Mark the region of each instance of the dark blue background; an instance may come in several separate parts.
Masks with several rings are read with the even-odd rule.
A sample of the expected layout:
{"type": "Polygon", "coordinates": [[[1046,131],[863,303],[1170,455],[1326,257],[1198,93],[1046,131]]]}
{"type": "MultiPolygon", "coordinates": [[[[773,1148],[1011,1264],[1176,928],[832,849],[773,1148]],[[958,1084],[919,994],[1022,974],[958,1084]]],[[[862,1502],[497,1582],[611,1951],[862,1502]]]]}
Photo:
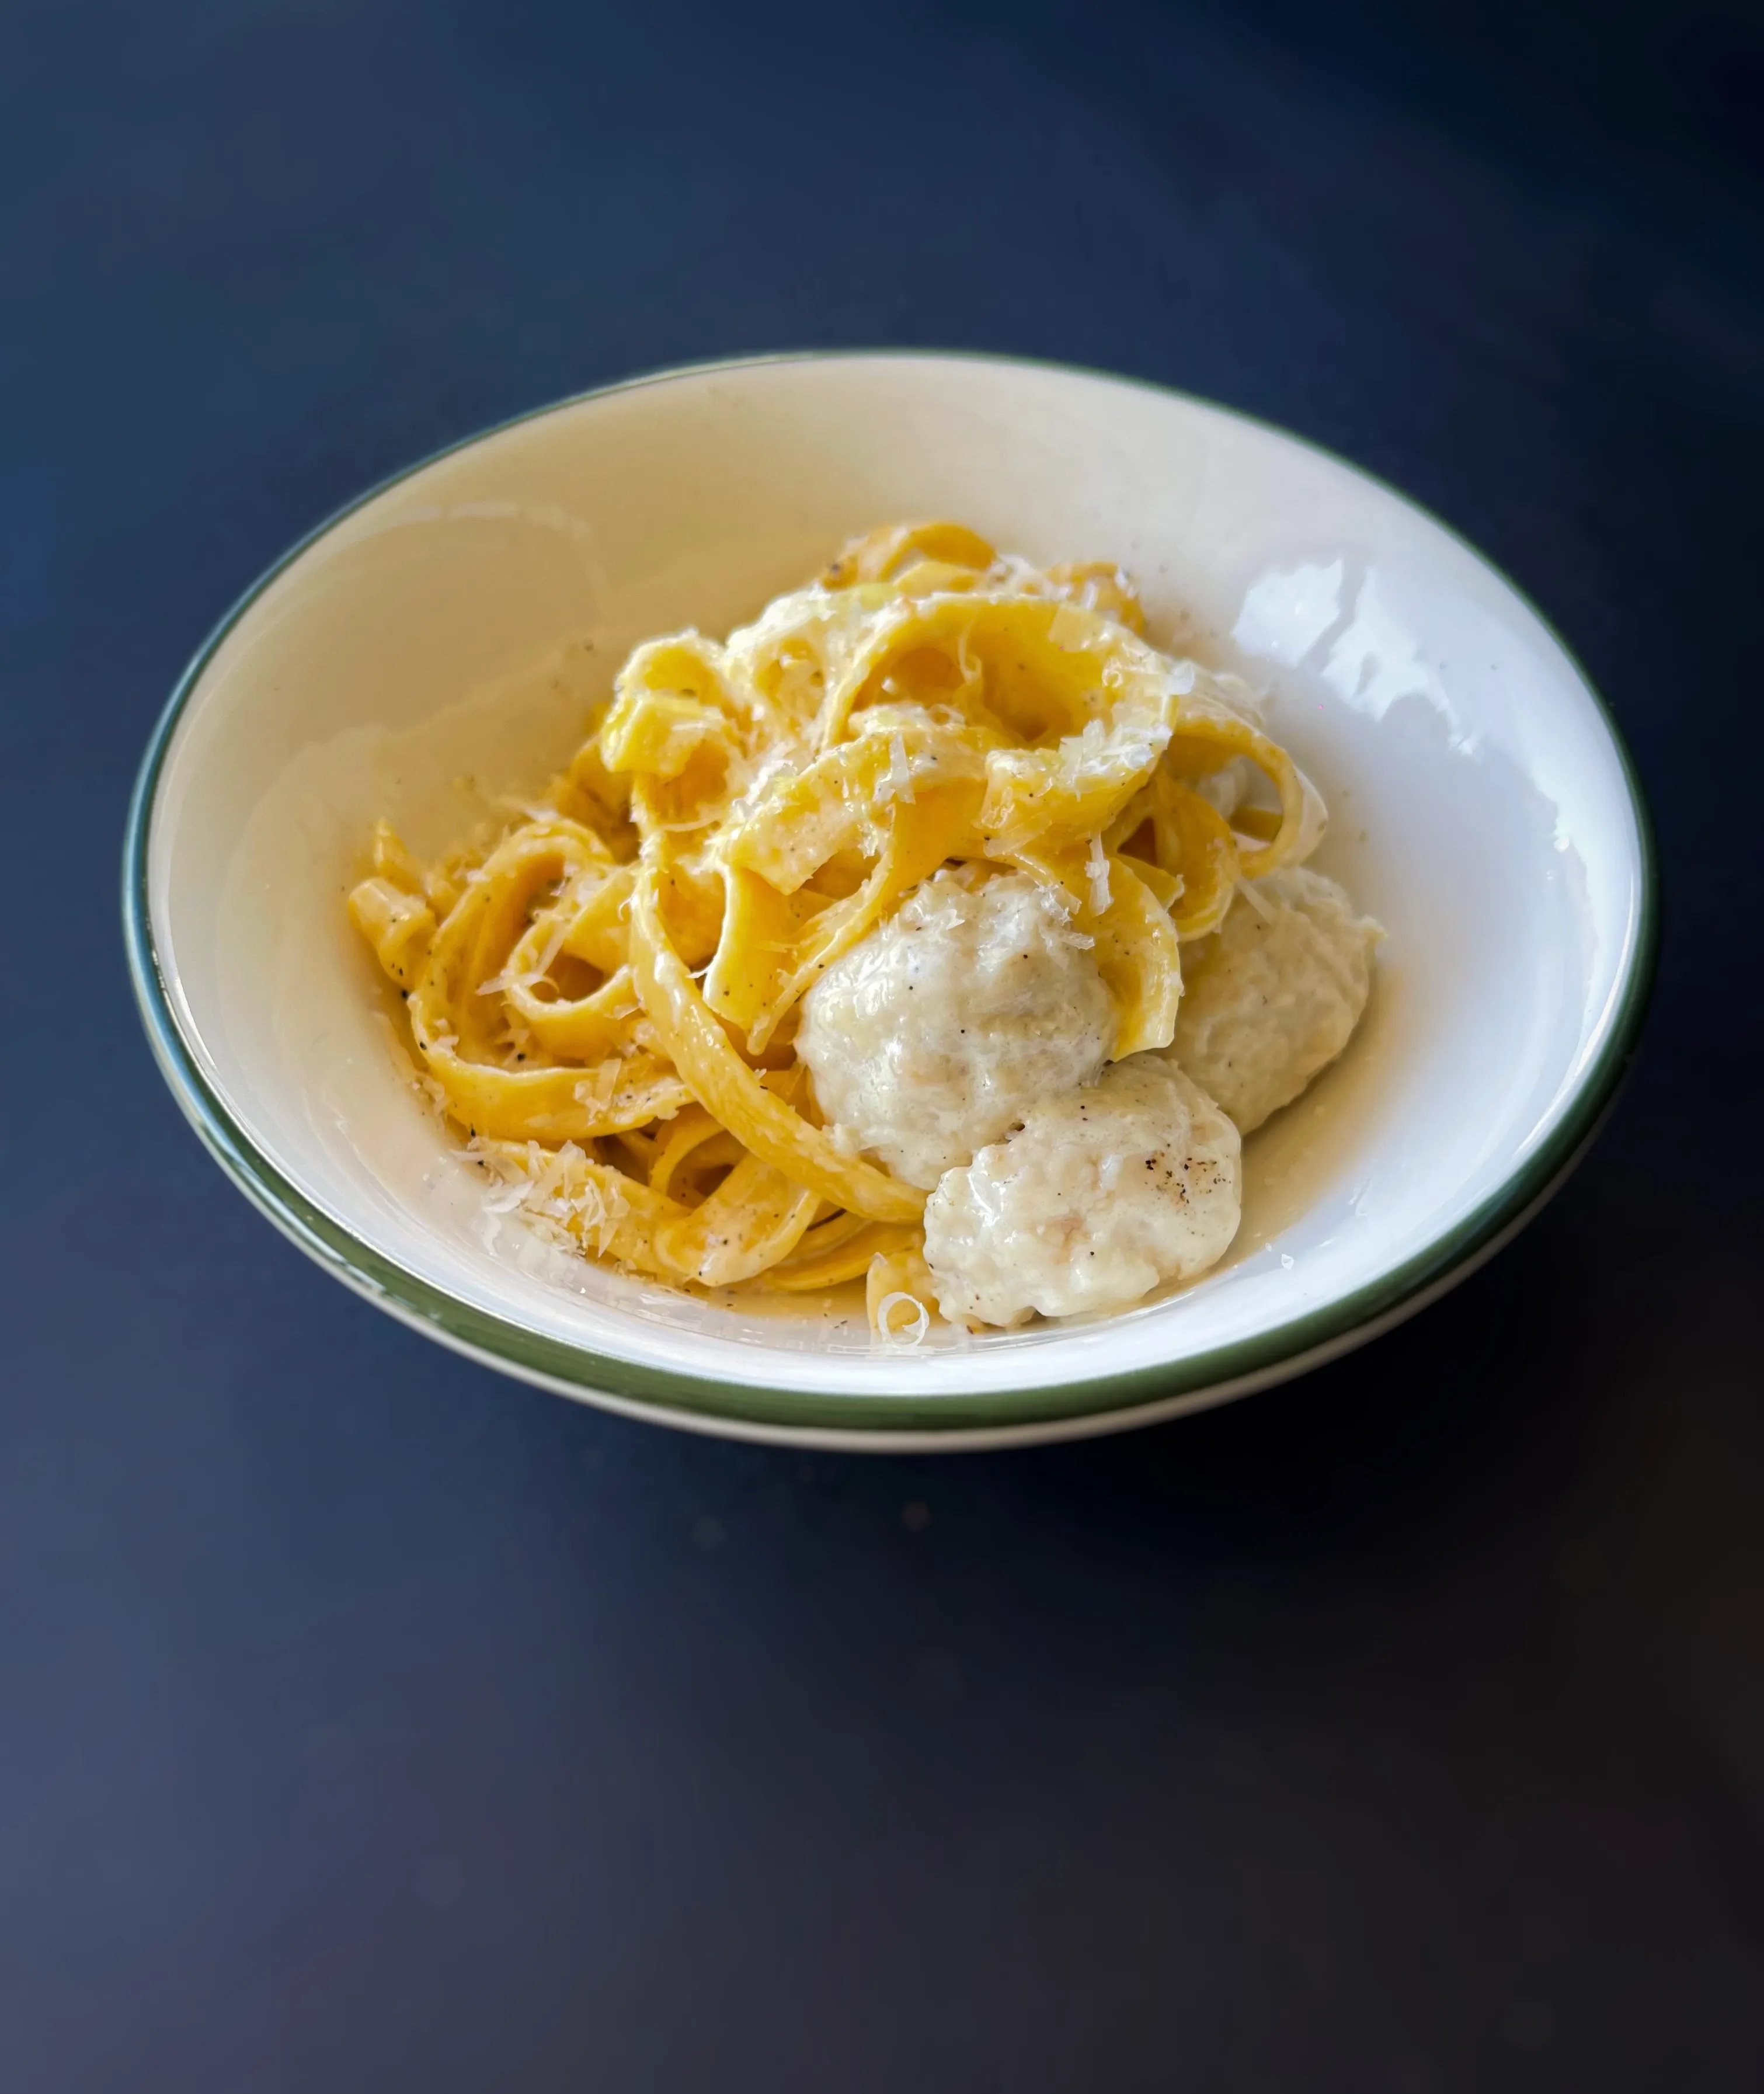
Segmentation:
{"type": "Polygon", "coordinates": [[[0,1431],[0,2084],[18,2094],[503,2089],[1371,2090],[1749,2088],[1764,2083],[1764,1562],[1758,1227],[1760,180],[1744,113],[1764,76],[1739,7],[1459,14],[1435,7],[825,9],[209,3],[7,7],[0,22],[0,660],[4,710],[4,1388],[0,1431]],[[219,611],[295,535],[375,477],[496,417],[653,364],[767,347],[844,343],[988,346],[1119,367],[1278,419],[1396,480],[1483,545],[1558,620],[1621,717],[1654,801],[1669,884],[1662,982],[1640,1067],[1596,1156],[1519,1245],[1419,1322],[1296,1386],[1162,1431],[1010,1458],[863,1461],[728,1448],[621,1423],[501,1380],[421,1342],[332,1284],[250,1213],[201,1153],[150,1067],[123,977],[115,908],[120,821],[139,750],[177,670],[219,611]]]}

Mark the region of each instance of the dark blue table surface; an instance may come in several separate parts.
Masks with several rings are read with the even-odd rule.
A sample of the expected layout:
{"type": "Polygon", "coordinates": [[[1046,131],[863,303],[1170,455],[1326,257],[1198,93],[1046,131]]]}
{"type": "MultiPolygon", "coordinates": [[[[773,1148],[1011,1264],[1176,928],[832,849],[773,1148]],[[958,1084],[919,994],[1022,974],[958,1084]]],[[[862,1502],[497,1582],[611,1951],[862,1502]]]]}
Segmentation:
{"type": "Polygon", "coordinates": [[[1205,2090],[1749,2089],[1764,2083],[1764,1424],[1759,1319],[1760,181],[1745,114],[1764,72],[1740,8],[1702,3],[1640,20],[1507,7],[1475,32],[1439,7],[820,10],[206,2],[172,7],[11,6],[0,15],[0,677],[4,698],[6,1358],[0,1405],[0,2083],[10,2094],[494,2089],[1205,2090]],[[159,1084],[130,1006],[115,919],[119,826],[140,747],[179,667],[224,605],[298,533],[370,480],[486,421],[650,365],[776,346],[849,343],[1000,347],[1145,374],[1287,423],[1406,487],[1488,550],[1555,619],[1610,698],[1653,795],[1668,883],[1663,971],[1641,1062],[1598,1151],[1523,1240],[1449,1300],[1359,1356],[1227,1410],[1141,1436],[1011,1457],[865,1461],[728,1447],[623,1423],[500,1380],[398,1328],[306,1264],[223,1183],[159,1084]]]}

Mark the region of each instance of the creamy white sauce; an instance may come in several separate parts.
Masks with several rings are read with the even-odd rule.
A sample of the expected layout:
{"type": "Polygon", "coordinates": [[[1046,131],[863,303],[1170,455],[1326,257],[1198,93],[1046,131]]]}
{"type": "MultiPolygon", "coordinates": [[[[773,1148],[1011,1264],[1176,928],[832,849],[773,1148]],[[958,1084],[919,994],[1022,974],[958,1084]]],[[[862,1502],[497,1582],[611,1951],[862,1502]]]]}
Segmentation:
{"type": "Polygon", "coordinates": [[[1114,1029],[1112,1007],[1088,945],[1058,893],[1022,874],[1002,874],[979,880],[944,871],[922,886],[899,911],[832,967],[806,997],[796,1049],[810,1071],[823,1115],[853,1144],[913,1184],[927,1188],[1021,1123],[1041,1100],[1071,1090],[1101,1070],[1114,1029]]]}
{"type": "Polygon", "coordinates": [[[1214,1099],[1245,1136],[1295,1097],[1345,1046],[1365,1007],[1370,989],[1371,953],[1383,932],[1373,919],[1358,914],[1342,888],[1325,877],[1303,867],[1289,867],[1244,887],[1217,934],[1184,952],[1185,984],[1170,1057],[1214,1099]]]}
{"type": "Polygon", "coordinates": [[[945,1316],[1007,1326],[1036,1313],[1058,1317],[1126,1308],[1158,1286],[1193,1278],[1222,1257],[1236,1230],[1240,1212],[1240,1142],[1236,1129],[1202,1091],[1162,1055],[1147,1053],[1110,1066],[1096,1083],[1052,1097],[1032,1109],[1019,1131],[941,1179],[925,1211],[926,1254],[945,1316]]]}

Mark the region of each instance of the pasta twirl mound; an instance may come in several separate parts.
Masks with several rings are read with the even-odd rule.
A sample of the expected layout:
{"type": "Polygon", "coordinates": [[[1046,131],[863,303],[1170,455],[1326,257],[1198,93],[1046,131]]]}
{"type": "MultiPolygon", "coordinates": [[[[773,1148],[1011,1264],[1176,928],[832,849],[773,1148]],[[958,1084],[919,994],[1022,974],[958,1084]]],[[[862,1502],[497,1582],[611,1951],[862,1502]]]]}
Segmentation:
{"type": "Polygon", "coordinates": [[[422,866],[382,822],[350,913],[403,996],[426,1088],[501,1186],[497,1197],[566,1231],[581,1251],[682,1287],[819,1291],[862,1279],[878,1335],[917,1340],[940,1313],[970,1325],[1123,1304],[1217,1259],[1237,1224],[1238,1129],[1175,1063],[1185,952],[1207,973],[1209,1052],[1223,1055],[1282,966],[1323,966],[1335,1002],[1323,1027],[1306,982],[1271,998],[1305,1014],[1301,1036],[1257,1032],[1257,1101],[1296,1094],[1358,1020],[1375,926],[1307,890],[1304,936],[1222,941],[1228,917],[1292,906],[1275,875],[1307,858],[1323,830],[1323,805],[1236,682],[1154,648],[1127,579],[1104,565],[1035,568],[951,523],[878,529],[722,644],[690,631],[645,643],[630,656],[570,766],[523,817],[422,866]],[[1094,1212],[1114,1187],[1135,1223],[1131,1257],[1094,1212]],[[1338,934],[1353,944],[1352,965],[1323,949],[1338,934]],[[927,1197],[944,1219],[926,1249],[927,1197]]]}

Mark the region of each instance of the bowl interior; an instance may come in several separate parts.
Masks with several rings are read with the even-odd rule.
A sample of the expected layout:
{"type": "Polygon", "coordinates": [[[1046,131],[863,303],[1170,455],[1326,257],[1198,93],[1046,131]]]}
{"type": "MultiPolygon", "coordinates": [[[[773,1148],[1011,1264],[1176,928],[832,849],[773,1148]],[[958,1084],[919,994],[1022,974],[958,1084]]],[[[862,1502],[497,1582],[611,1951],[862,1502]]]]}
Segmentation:
{"type": "Polygon", "coordinates": [[[1619,754],[1576,667],[1521,598],[1466,546],[1387,489],[1280,434],[1185,398],[1080,373],[974,359],[851,356],[689,371],[568,404],[470,443],[392,484],[324,530],[260,586],[194,671],[153,784],[146,852],[147,916],[172,1021],[231,1140],[267,1163],[332,1229],[355,1277],[511,1362],[604,1388],[644,1388],[774,1417],[1004,1418],[1068,1408],[1098,1380],[1145,1373],[1178,1388],[1248,1373],[1383,1309],[1548,1182],[1577,1097],[1604,1074],[1642,936],[1644,850],[1619,754]],[[388,813],[419,852],[437,849],[497,795],[536,787],[575,747],[584,712],[639,638],[689,623],[719,634],[815,570],[844,537],[884,519],[948,514],[1035,559],[1108,557],[1140,578],[1156,639],[1244,672],[1271,690],[1271,726],[1322,785],[1334,820],[1318,861],[1388,927],[1371,1010],[1344,1061],[1248,1145],[1245,1223],[1228,1260],[1192,1289],[1104,1322],[878,1349],[846,1298],[795,1305],[691,1300],[551,1251],[519,1224],[485,1213],[479,1175],[456,1158],[388,1049],[386,992],[343,912],[373,819],[388,813]]]}

